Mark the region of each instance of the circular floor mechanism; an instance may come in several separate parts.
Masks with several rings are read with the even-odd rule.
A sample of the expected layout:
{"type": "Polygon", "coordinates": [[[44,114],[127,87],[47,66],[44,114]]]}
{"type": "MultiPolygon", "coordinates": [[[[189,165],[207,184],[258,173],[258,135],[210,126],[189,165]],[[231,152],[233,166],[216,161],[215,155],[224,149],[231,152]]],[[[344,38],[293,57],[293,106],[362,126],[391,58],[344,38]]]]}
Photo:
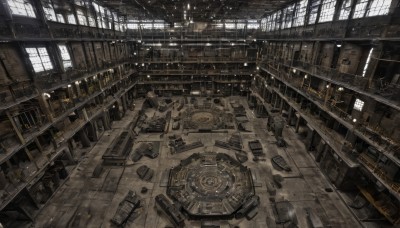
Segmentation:
{"type": "Polygon", "coordinates": [[[229,118],[227,117],[225,113],[218,109],[206,109],[200,108],[202,109],[192,109],[186,110],[183,114],[184,118],[184,128],[187,129],[208,129],[212,130],[221,129],[225,129],[229,118]]]}
{"type": "Polygon", "coordinates": [[[191,218],[218,217],[231,217],[240,215],[239,217],[243,216],[258,206],[258,196],[256,199],[252,178],[251,171],[229,155],[221,153],[206,152],[208,153],[194,154],[184,160],[177,166],[171,169],[169,177],[169,182],[167,191],[167,195],[177,203],[182,206],[182,208],[191,218]]]}

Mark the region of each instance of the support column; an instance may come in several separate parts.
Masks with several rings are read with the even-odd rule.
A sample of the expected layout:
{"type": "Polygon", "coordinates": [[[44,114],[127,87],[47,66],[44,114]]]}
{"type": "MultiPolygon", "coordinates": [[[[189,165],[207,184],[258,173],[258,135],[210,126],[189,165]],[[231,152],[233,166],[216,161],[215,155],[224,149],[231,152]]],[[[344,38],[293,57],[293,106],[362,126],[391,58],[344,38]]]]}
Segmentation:
{"type": "Polygon", "coordinates": [[[90,141],[85,131],[83,130],[85,129],[81,129],[79,132],[79,137],[83,147],[90,147],[91,143],[90,145],[90,141]]]}
{"type": "Polygon", "coordinates": [[[106,112],[104,112],[102,116],[102,120],[104,128],[104,130],[110,130],[111,128],[110,120],[108,116],[108,113],[106,112]]]}
{"type": "Polygon", "coordinates": [[[290,105],[288,112],[287,124],[290,126],[291,126],[291,122],[293,114],[293,109],[290,105]]]}
{"type": "Polygon", "coordinates": [[[68,147],[64,147],[66,148],[63,148],[63,150],[65,153],[68,159],[73,163],[75,163],[75,161],[72,156],[72,154],[69,148],[68,147]]]}
{"type": "Polygon", "coordinates": [[[47,119],[51,122],[53,121],[53,117],[51,108],[48,103],[47,98],[45,98],[43,94],[40,94],[38,97],[39,105],[41,109],[41,110],[45,115],[47,119]]]}
{"type": "Polygon", "coordinates": [[[11,123],[15,133],[20,141],[22,143],[20,144],[25,144],[25,140],[15,123],[14,120],[11,115],[9,111],[7,109],[6,114],[8,118],[11,123]]]}
{"type": "Polygon", "coordinates": [[[300,114],[296,114],[297,118],[298,118],[295,126],[295,132],[298,133],[300,124],[301,118],[300,114]]]}
{"type": "Polygon", "coordinates": [[[309,126],[308,125],[309,129],[309,130],[307,134],[306,143],[306,147],[308,151],[312,151],[312,146],[315,135],[315,133],[316,133],[314,129],[309,126]]]}
{"type": "Polygon", "coordinates": [[[126,97],[125,98],[126,94],[125,94],[121,96],[121,100],[123,111],[126,112],[127,110],[126,97]]]}
{"type": "Polygon", "coordinates": [[[88,129],[88,135],[90,140],[93,141],[98,141],[97,128],[96,124],[92,122],[89,122],[88,129]]]}

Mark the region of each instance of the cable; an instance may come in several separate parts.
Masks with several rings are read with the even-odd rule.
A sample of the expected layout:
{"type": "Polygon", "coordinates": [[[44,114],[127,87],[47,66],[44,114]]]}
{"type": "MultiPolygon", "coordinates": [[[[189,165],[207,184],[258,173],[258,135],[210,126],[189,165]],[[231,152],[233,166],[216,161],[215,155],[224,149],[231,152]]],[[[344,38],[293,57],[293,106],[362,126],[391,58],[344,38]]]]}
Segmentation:
{"type": "Polygon", "coordinates": [[[373,57],[370,58],[383,61],[393,62],[397,62],[400,63],[400,61],[398,60],[396,60],[384,59],[373,57]]]}

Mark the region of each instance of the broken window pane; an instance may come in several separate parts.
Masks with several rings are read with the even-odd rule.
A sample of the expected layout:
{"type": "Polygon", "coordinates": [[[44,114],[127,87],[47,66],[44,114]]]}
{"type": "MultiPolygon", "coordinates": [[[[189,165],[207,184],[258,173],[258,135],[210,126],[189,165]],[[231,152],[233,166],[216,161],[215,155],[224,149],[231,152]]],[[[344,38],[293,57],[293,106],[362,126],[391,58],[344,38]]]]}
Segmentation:
{"type": "Polygon", "coordinates": [[[308,0],[301,0],[297,5],[296,9],[295,18],[293,24],[294,27],[301,26],[305,25],[304,24],[305,17],[307,5],[308,4],[308,0]]]}
{"type": "Polygon", "coordinates": [[[339,20],[347,20],[349,17],[351,9],[352,0],[344,0],[342,4],[340,13],[339,18],[339,20]]]}
{"type": "Polygon", "coordinates": [[[64,69],[70,68],[72,67],[72,63],[71,60],[70,55],[66,46],[66,45],[61,44],[59,45],[58,45],[60,52],[61,57],[63,62],[64,69]]]}
{"type": "Polygon", "coordinates": [[[368,0],[357,0],[357,5],[356,3],[355,9],[353,14],[353,18],[360,18],[364,17],[365,12],[368,2],[368,0]]]}
{"type": "Polygon", "coordinates": [[[10,8],[12,14],[15,15],[25,16],[32,17],[36,17],[32,4],[28,1],[26,0],[7,0],[7,2],[10,8]]]}
{"type": "Polygon", "coordinates": [[[389,12],[389,10],[391,3],[392,0],[373,0],[367,12],[367,16],[368,16],[387,15],[389,12]]]}
{"type": "Polygon", "coordinates": [[[320,14],[319,21],[317,22],[324,22],[331,21],[333,20],[334,12],[335,12],[336,0],[323,0],[323,1],[320,14]]]}
{"type": "Polygon", "coordinates": [[[53,69],[53,65],[52,64],[46,48],[44,47],[37,47],[32,48],[27,48],[25,49],[29,56],[29,59],[32,65],[34,70],[36,73],[45,71],[53,69]]]}
{"type": "Polygon", "coordinates": [[[309,14],[309,19],[308,24],[315,24],[317,19],[318,9],[319,11],[319,6],[321,2],[321,0],[311,0],[311,2],[309,14]]]}

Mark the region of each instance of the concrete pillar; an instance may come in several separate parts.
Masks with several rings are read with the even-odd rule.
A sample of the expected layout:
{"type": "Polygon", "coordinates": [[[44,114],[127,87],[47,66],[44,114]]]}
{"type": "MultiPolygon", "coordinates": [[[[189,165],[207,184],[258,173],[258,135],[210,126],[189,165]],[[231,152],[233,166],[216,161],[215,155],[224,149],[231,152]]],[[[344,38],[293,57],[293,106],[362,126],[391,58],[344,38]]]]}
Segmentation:
{"type": "Polygon", "coordinates": [[[352,144],[352,145],[356,145],[355,144],[357,137],[354,133],[352,133],[354,132],[349,129],[346,134],[345,139],[346,140],[352,144]]]}
{"type": "Polygon", "coordinates": [[[65,153],[67,157],[71,162],[75,163],[74,158],[73,160],[72,154],[69,148],[68,147],[64,147],[66,148],[63,148],[63,150],[65,153]]]}
{"type": "Polygon", "coordinates": [[[295,126],[295,132],[298,133],[300,124],[301,118],[300,114],[296,114],[297,118],[298,118],[295,126]]]}
{"type": "Polygon", "coordinates": [[[27,156],[31,163],[32,161],[35,165],[37,169],[40,169],[36,163],[35,161],[34,163],[34,159],[27,147],[24,147],[24,150],[27,156]]]}
{"type": "Polygon", "coordinates": [[[20,141],[22,143],[20,144],[25,144],[25,140],[18,128],[16,124],[9,111],[7,109],[6,114],[10,122],[11,123],[15,133],[20,141]]]}
{"type": "Polygon", "coordinates": [[[43,148],[38,139],[35,137],[34,140],[35,144],[40,152],[43,152],[43,148]]]}
{"type": "Polygon", "coordinates": [[[89,122],[88,125],[88,136],[91,141],[98,141],[97,128],[96,124],[94,123],[96,122],[89,122]]]}
{"type": "Polygon", "coordinates": [[[85,129],[81,129],[79,132],[79,137],[83,147],[90,147],[91,143],[90,145],[90,141],[85,131],[83,130],[85,129]]]}
{"type": "Polygon", "coordinates": [[[292,118],[293,116],[294,110],[290,105],[288,112],[288,113],[287,123],[290,127],[292,118]]]}
{"type": "Polygon", "coordinates": [[[44,96],[43,94],[42,94],[38,96],[39,105],[41,110],[45,115],[47,119],[51,122],[53,121],[53,117],[52,113],[50,109],[50,107],[47,100],[44,96]]]}
{"type": "Polygon", "coordinates": [[[110,120],[108,114],[108,112],[104,112],[102,116],[102,120],[104,128],[104,130],[109,130],[111,129],[111,125],[110,120]]]}
{"type": "Polygon", "coordinates": [[[316,131],[315,133],[315,130],[310,127],[309,128],[309,129],[307,133],[306,141],[305,145],[306,143],[306,147],[308,151],[311,151],[312,149],[313,142],[315,135],[316,131]]]}
{"type": "Polygon", "coordinates": [[[281,99],[276,93],[276,98],[274,104],[274,108],[277,108],[281,99]]]}
{"type": "Polygon", "coordinates": [[[123,111],[126,112],[127,111],[127,107],[126,98],[125,96],[127,95],[125,94],[121,96],[121,100],[123,111]]]}

